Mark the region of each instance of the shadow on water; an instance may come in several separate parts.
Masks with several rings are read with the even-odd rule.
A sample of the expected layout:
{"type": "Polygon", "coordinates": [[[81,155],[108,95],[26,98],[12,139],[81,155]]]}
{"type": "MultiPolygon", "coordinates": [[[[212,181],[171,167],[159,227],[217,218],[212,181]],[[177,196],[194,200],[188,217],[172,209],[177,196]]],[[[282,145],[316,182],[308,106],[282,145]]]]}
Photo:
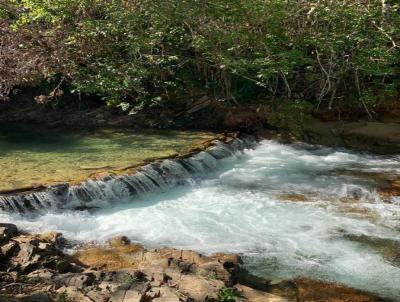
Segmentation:
{"type": "Polygon", "coordinates": [[[71,152],[80,147],[85,147],[89,150],[96,151],[96,146],[90,146],[91,140],[97,140],[98,144],[104,144],[111,143],[122,148],[128,146],[139,148],[149,148],[155,150],[159,150],[161,146],[159,145],[160,141],[170,140],[169,144],[172,146],[181,145],[176,143],[185,139],[192,140],[201,137],[203,133],[187,131],[160,130],[146,129],[136,129],[132,130],[120,129],[75,130],[74,129],[48,128],[38,125],[26,126],[28,125],[4,125],[0,124],[0,156],[8,152],[21,151],[48,152],[71,152]]]}

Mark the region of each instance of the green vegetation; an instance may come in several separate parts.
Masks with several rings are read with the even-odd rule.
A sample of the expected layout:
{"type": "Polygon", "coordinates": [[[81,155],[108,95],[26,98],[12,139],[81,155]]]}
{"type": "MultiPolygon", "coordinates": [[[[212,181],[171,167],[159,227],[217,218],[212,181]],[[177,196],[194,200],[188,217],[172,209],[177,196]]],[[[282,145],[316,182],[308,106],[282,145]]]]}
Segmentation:
{"type": "Polygon", "coordinates": [[[223,302],[233,302],[237,300],[240,296],[236,288],[225,288],[225,287],[221,289],[218,297],[218,301],[223,302]]]}
{"type": "Polygon", "coordinates": [[[70,302],[71,300],[69,296],[67,291],[65,289],[65,291],[59,294],[58,297],[58,301],[61,302],[70,302]]]}
{"type": "Polygon", "coordinates": [[[6,0],[0,8],[1,25],[0,34],[0,97],[5,99],[13,87],[47,83],[49,98],[41,98],[38,102],[45,102],[66,92],[82,95],[98,95],[109,103],[134,112],[148,105],[161,104],[179,97],[206,94],[229,104],[264,103],[276,108],[288,101],[301,100],[311,103],[314,109],[342,106],[357,106],[370,114],[371,108],[398,97],[400,84],[399,70],[400,62],[400,23],[399,2],[389,0],[317,0],[299,1],[277,0],[165,0],[161,1],[147,0],[6,0]]]}
{"type": "Polygon", "coordinates": [[[293,135],[300,137],[307,123],[311,120],[312,104],[308,102],[295,100],[291,102],[286,102],[280,105],[275,112],[271,114],[268,120],[270,125],[283,129],[290,129],[293,135]]]}

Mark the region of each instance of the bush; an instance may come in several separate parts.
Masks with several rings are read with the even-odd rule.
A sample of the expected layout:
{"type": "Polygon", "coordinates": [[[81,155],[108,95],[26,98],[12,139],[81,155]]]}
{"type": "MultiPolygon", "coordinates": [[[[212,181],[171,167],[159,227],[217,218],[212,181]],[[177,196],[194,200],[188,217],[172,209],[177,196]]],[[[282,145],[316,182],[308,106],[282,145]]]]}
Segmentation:
{"type": "Polygon", "coordinates": [[[238,292],[235,288],[225,288],[225,287],[220,290],[218,298],[219,302],[235,302],[240,296],[238,292]]]}
{"type": "Polygon", "coordinates": [[[151,103],[168,100],[178,95],[208,94],[233,104],[255,100],[301,99],[313,102],[317,108],[321,106],[333,107],[347,95],[358,95],[361,104],[368,90],[385,95],[389,86],[398,95],[400,52],[399,54],[400,24],[399,4],[393,0],[391,6],[382,7],[382,1],[342,0],[338,1],[328,0],[291,1],[283,0],[207,0],[166,0],[162,1],[140,0],[73,0],[69,1],[63,0],[10,0],[7,6],[0,10],[0,15],[5,18],[16,36],[26,32],[37,38],[36,43],[23,41],[14,46],[15,54],[34,66],[31,77],[22,72],[17,81],[0,84],[9,88],[20,83],[29,82],[39,74],[44,78],[65,78],[72,92],[100,95],[113,105],[124,103],[139,108],[151,103]],[[40,52],[40,62],[32,60],[40,52]]]}
{"type": "Polygon", "coordinates": [[[303,101],[294,101],[292,102],[287,102],[281,105],[277,110],[277,111],[271,114],[268,119],[268,123],[273,126],[289,130],[294,136],[300,137],[304,129],[307,124],[311,119],[311,115],[313,107],[310,103],[303,101]]]}

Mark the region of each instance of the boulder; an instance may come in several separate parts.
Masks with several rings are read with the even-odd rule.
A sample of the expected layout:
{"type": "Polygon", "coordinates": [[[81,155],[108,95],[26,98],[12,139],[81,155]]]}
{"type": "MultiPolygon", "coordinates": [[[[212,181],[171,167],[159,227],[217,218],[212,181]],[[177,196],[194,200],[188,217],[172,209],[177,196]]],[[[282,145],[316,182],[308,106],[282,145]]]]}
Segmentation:
{"type": "Polygon", "coordinates": [[[57,291],[58,296],[57,301],[79,302],[94,302],[88,297],[86,297],[84,293],[83,293],[77,288],[73,286],[64,286],[60,288],[57,291]]]}
{"type": "Polygon", "coordinates": [[[56,272],[52,270],[48,269],[38,269],[28,274],[27,277],[31,279],[38,279],[42,281],[51,281],[56,274],[56,272]]]}
{"type": "Polygon", "coordinates": [[[182,296],[182,294],[179,295],[177,291],[169,287],[165,286],[162,287],[153,289],[153,291],[155,294],[155,296],[151,296],[152,300],[150,301],[155,302],[180,302],[180,296],[182,296]]]}
{"type": "Polygon", "coordinates": [[[96,289],[94,289],[89,291],[84,295],[87,297],[92,301],[99,302],[105,302],[109,301],[110,297],[110,293],[109,295],[108,291],[104,291],[96,289]]]}
{"type": "Polygon", "coordinates": [[[16,242],[12,241],[6,244],[1,247],[1,252],[4,256],[5,257],[11,257],[20,250],[19,246],[16,242]]]}
{"type": "Polygon", "coordinates": [[[120,289],[113,293],[109,301],[110,302],[142,302],[143,300],[144,294],[143,294],[136,290],[130,289],[120,289]]]}
{"type": "Polygon", "coordinates": [[[208,280],[196,275],[182,275],[177,285],[179,292],[193,299],[193,301],[198,302],[208,301],[214,299],[218,299],[218,295],[220,290],[225,286],[224,282],[217,280],[208,280]]]}
{"type": "Polygon", "coordinates": [[[16,225],[8,223],[0,223],[0,236],[4,234],[10,237],[16,236],[18,233],[18,229],[16,225]]]}
{"type": "Polygon", "coordinates": [[[52,300],[50,296],[46,293],[41,291],[39,291],[29,295],[21,297],[19,297],[19,300],[22,302],[52,302],[52,300]]]}
{"type": "Polygon", "coordinates": [[[125,236],[118,236],[109,240],[108,242],[111,247],[119,247],[129,245],[131,243],[129,239],[125,236]]]}
{"type": "Polygon", "coordinates": [[[18,230],[16,226],[14,224],[4,223],[0,223],[0,244],[3,244],[8,242],[10,238],[18,234],[18,230]]]}
{"type": "Polygon", "coordinates": [[[253,289],[249,287],[242,285],[236,285],[235,287],[238,291],[241,297],[240,301],[262,302],[290,302],[293,300],[289,300],[285,298],[261,291],[253,289]]]}
{"type": "Polygon", "coordinates": [[[67,274],[62,274],[57,276],[54,278],[55,284],[57,284],[59,287],[64,286],[69,287],[73,287],[79,289],[81,289],[94,283],[94,279],[92,276],[83,274],[65,273],[67,274]]]}
{"type": "Polygon", "coordinates": [[[65,239],[63,237],[61,233],[53,231],[49,231],[38,236],[40,240],[41,240],[47,243],[56,244],[61,244],[65,243],[65,239]]]}

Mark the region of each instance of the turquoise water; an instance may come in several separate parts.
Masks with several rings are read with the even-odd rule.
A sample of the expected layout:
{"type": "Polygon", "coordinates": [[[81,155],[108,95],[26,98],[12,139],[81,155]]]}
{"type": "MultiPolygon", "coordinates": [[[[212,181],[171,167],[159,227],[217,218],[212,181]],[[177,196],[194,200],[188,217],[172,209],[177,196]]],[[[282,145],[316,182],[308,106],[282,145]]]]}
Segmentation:
{"type": "Polygon", "coordinates": [[[0,190],[7,190],[35,185],[78,180],[87,178],[91,174],[95,172],[121,168],[140,163],[144,159],[151,157],[159,157],[181,152],[187,148],[211,137],[211,133],[185,131],[121,130],[116,129],[87,131],[71,131],[52,129],[46,129],[36,126],[22,128],[20,127],[2,126],[0,130],[0,190]]]}
{"type": "Polygon", "coordinates": [[[391,203],[384,203],[376,192],[379,183],[372,179],[357,176],[362,172],[400,174],[400,161],[398,156],[383,157],[327,148],[316,148],[305,145],[282,145],[272,141],[262,141],[255,150],[248,150],[217,162],[217,169],[209,174],[191,178],[184,185],[166,192],[152,195],[110,208],[106,208],[95,212],[49,212],[41,216],[23,217],[16,215],[0,214],[0,220],[11,221],[30,231],[46,231],[51,229],[63,232],[66,237],[77,240],[102,242],[116,235],[126,235],[131,239],[150,247],[168,246],[210,253],[218,251],[242,254],[246,266],[252,272],[270,279],[292,278],[302,276],[343,283],[349,286],[371,292],[396,301],[400,301],[400,204],[395,197],[391,203]],[[294,194],[301,195],[300,201],[294,202],[294,194]]]}

